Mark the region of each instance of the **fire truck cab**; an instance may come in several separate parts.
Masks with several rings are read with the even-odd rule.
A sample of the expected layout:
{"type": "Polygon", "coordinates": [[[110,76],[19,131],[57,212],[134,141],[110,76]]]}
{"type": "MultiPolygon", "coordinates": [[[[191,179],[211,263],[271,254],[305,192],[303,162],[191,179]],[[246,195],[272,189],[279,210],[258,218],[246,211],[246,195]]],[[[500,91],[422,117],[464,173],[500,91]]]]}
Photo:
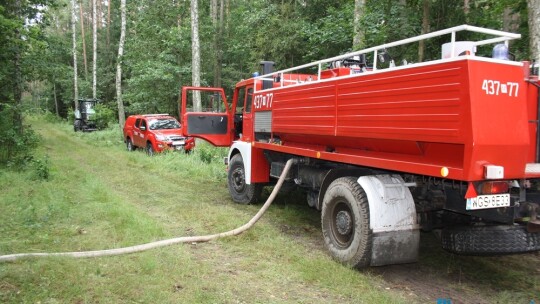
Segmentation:
{"type": "Polygon", "coordinates": [[[264,186],[271,185],[281,173],[287,160],[295,157],[298,161],[286,180],[305,189],[308,205],[321,211],[321,222],[325,245],[334,259],[357,268],[417,261],[421,231],[440,230],[442,248],[455,253],[473,255],[507,254],[540,250],[540,199],[539,110],[538,77],[528,63],[508,60],[508,41],[518,39],[521,35],[463,25],[279,71],[273,71],[273,62],[262,62],[262,75],[237,82],[230,104],[222,88],[183,87],[180,101],[184,135],[199,137],[217,146],[230,147],[228,159],[228,185],[233,201],[244,204],[257,202],[264,186]],[[440,58],[424,62],[397,64],[388,54],[389,49],[440,37],[450,38],[442,47],[440,58]],[[456,37],[474,37],[469,32],[485,35],[487,39],[476,41],[458,41],[456,37]],[[478,56],[478,48],[493,48],[493,57],[478,56]]]}

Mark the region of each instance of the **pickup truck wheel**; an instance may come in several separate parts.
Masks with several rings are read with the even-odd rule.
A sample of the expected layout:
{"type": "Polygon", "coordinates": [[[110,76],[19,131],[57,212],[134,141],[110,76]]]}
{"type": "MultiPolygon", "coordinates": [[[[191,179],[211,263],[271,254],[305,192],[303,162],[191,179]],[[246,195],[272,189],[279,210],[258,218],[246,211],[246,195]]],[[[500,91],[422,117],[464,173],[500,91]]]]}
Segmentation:
{"type": "Polygon", "coordinates": [[[131,151],[135,151],[136,149],[136,148],[133,144],[132,140],[129,138],[127,138],[126,147],[127,145],[127,150],[131,152],[131,151]]]}
{"type": "Polygon", "coordinates": [[[325,244],[333,258],[344,264],[357,268],[361,268],[369,266],[371,259],[373,236],[370,229],[369,208],[367,197],[363,189],[358,183],[356,177],[342,177],[333,181],[328,188],[324,196],[321,216],[322,230],[325,244]]]}
{"type": "Polygon", "coordinates": [[[232,158],[229,164],[228,173],[228,185],[229,191],[234,202],[242,204],[249,204],[257,202],[259,199],[262,191],[263,185],[261,184],[247,184],[246,181],[244,164],[242,156],[239,154],[235,154],[232,158]]]}
{"type": "Polygon", "coordinates": [[[151,143],[147,143],[146,150],[147,155],[150,156],[154,156],[154,150],[151,143]]]}
{"type": "Polygon", "coordinates": [[[495,225],[489,226],[463,226],[447,227],[441,231],[441,241],[443,249],[457,254],[485,256],[515,253],[522,253],[540,250],[540,233],[532,233],[527,231],[526,226],[522,225],[495,225]]]}

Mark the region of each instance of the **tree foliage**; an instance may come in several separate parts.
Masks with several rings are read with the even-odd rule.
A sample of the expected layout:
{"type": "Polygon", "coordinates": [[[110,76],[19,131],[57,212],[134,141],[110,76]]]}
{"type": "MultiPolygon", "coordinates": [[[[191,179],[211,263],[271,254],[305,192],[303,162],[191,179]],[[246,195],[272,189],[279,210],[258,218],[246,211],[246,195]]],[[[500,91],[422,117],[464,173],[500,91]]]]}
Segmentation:
{"type": "MultiPolygon", "coordinates": [[[[248,77],[259,69],[260,60],[274,60],[278,69],[342,54],[353,49],[354,25],[354,0],[199,0],[199,30],[201,54],[201,85],[209,86],[220,82],[228,93],[237,81],[248,77]],[[217,13],[211,9],[217,2],[224,9],[220,26],[216,26],[217,13]]],[[[127,114],[158,112],[178,113],[178,99],[181,86],[191,85],[192,75],[190,1],[159,1],[129,0],[127,4],[127,28],[122,68],[122,94],[127,114]]],[[[70,8],[68,0],[10,0],[0,8],[0,98],[4,102],[13,102],[15,83],[13,60],[13,50],[20,47],[24,54],[21,67],[25,82],[38,81],[46,93],[39,106],[54,113],[58,103],[60,115],[65,117],[72,106],[73,92],[71,45],[70,8]],[[24,27],[24,20],[30,19],[37,13],[37,5],[42,5],[44,18],[49,21],[36,26],[24,27]],[[13,9],[15,3],[21,3],[24,8],[18,16],[13,9]],[[21,35],[32,39],[17,39],[15,29],[20,29],[21,35]]],[[[386,43],[421,34],[423,17],[427,17],[429,29],[433,31],[466,23],[501,30],[507,29],[509,13],[514,24],[507,30],[522,33],[523,39],[512,43],[511,50],[519,61],[529,59],[529,43],[526,0],[450,0],[365,0],[365,7],[357,28],[362,31],[365,47],[386,43]],[[423,16],[423,6],[426,1],[429,5],[429,16],[423,16]]],[[[120,0],[98,1],[98,5],[97,78],[97,97],[110,109],[116,108],[115,76],[120,27],[120,0]]],[[[82,13],[77,17],[78,53],[83,54],[83,46],[89,54],[93,47],[91,39],[87,39],[84,46],[80,35],[84,24],[85,37],[91,37],[91,0],[78,0],[82,13]]],[[[83,60],[79,60],[79,95],[82,99],[92,95],[92,81],[84,72],[83,60]]],[[[409,46],[392,49],[392,57],[413,62],[418,61],[418,48],[409,46]]],[[[424,58],[431,59],[440,57],[440,45],[446,42],[442,38],[426,41],[424,58]]],[[[490,52],[487,48],[478,51],[490,52]]]]}

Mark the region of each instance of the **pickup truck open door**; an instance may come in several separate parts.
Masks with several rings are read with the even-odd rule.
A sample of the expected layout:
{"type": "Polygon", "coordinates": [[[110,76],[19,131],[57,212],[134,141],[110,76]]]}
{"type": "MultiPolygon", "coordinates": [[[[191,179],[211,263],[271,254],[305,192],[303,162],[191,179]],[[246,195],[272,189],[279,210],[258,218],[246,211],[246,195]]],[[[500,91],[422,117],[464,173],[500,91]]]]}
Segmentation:
{"type": "Polygon", "coordinates": [[[232,142],[234,134],[233,130],[234,124],[223,88],[192,87],[182,87],[181,104],[182,131],[185,136],[191,136],[201,138],[209,142],[215,146],[221,146],[219,147],[229,146],[232,142]]]}

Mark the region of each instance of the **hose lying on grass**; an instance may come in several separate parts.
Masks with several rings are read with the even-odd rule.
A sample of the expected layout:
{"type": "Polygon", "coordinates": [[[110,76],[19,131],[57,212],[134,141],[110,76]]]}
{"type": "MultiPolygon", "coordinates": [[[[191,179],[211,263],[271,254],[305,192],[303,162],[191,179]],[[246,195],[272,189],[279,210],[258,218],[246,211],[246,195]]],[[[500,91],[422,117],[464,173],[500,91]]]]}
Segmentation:
{"type": "Polygon", "coordinates": [[[252,219],[244,225],[232,230],[220,233],[202,236],[180,237],[174,238],[138,245],[128,247],[104,250],[100,250],[79,252],[38,253],[25,253],[5,255],[0,256],[0,262],[14,261],[19,259],[37,257],[46,257],[59,256],[77,258],[99,257],[119,255],[139,252],[180,243],[193,243],[206,242],[225,237],[238,235],[248,230],[259,220],[269,207],[275,198],[281,187],[295,159],[288,160],[282,173],[276,185],[265,203],[252,219]]]}

